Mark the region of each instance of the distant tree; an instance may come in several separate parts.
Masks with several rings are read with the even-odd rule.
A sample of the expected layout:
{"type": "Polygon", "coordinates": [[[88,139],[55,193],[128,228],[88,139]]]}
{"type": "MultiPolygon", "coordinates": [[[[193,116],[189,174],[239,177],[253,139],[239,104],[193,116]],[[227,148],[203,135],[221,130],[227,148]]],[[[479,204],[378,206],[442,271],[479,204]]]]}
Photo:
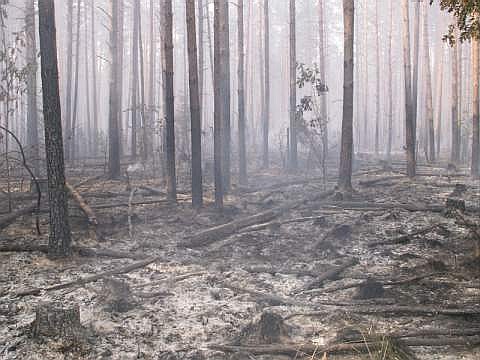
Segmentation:
{"type": "Polygon", "coordinates": [[[344,26],[344,82],[343,111],[340,162],[338,188],[342,191],[348,192],[352,190],[352,168],[353,146],[353,112],[354,90],[354,26],[355,20],[354,0],[343,0],[344,26]]]}
{"type": "Polygon", "coordinates": [[[177,198],[176,179],[175,156],[175,130],[174,107],[174,62],[173,39],[173,23],[172,0],[163,0],[162,8],[163,22],[163,43],[165,74],[164,79],[165,97],[166,131],[166,150],[167,186],[168,200],[175,203],[177,198]]]}
{"type": "Polygon", "coordinates": [[[65,180],[64,160],[60,102],[58,73],[54,0],[39,0],[39,25],[41,60],[41,67],[45,137],[45,141],[47,164],[48,190],[50,215],[50,228],[48,254],[52,257],[64,257],[71,254],[71,235],[68,217],[68,203],[65,180]]]}
{"type": "Polygon", "coordinates": [[[132,49],[131,53],[132,71],[131,104],[131,154],[133,159],[136,159],[137,155],[137,119],[139,107],[139,99],[138,95],[139,83],[139,45],[140,23],[140,1],[134,1],[133,6],[133,16],[132,49]]]}
{"type": "Polygon", "coordinates": [[[194,208],[200,208],[203,202],[202,181],[202,160],[201,137],[201,110],[199,90],[198,73],[197,42],[196,35],[195,4],[194,0],[186,0],[186,10],[187,32],[188,52],[189,78],[190,110],[191,125],[192,173],[192,204],[194,208]]]}
{"type": "Polygon", "coordinates": [[[66,111],[63,122],[65,129],[65,137],[64,142],[65,160],[69,160],[71,155],[70,151],[71,147],[72,113],[72,93],[73,71],[73,6],[74,0],[68,0],[67,7],[67,56],[66,92],[66,101],[65,99],[66,111]]]}
{"type": "Polygon", "coordinates": [[[290,102],[289,106],[290,116],[290,134],[289,138],[290,142],[289,157],[289,167],[292,171],[296,170],[298,166],[297,145],[296,113],[296,36],[296,0],[289,0],[289,15],[290,45],[289,50],[290,52],[289,56],[290,78],[290,92],[289,96],[290,102]]]}
{"type": "Polygon", "coordinates": [[[432,162],[435,161],[435,136],[434,125],[433,104],[432,81],[430,58],[429,24],[428,17],[428,4],[425,3],[423,8],[424,12],[423,31],[424,58],[426,89],[426,116],[427,140],[427,148],[428,150],[426,154],[427,160],[432,162]]]}
{"type": "Polygon", "coordinates": [[[244,34],[244,0],[238,0],[238,13],[237,17],[238,27],[238,131],[239,153],[239,183],[243,185],[247,184],[247,172],[246,149],[246,129],[245,106],[245,57],[244,34]]]}
{"type": "Polygon", "coordinates": [[[472,177],[476,178],[480,177],[480,173],[479,169],[480,165],[480,129],[479,131],[480,123],[479,109],[480,103],[480,86],[479,82],[480,72],[480,48],[479,44],[480,40],[476,38],[473,38],[472,43],[472,63],[473,85],[473,127],[472,148],[471,171],[472,177]]]}
{"type": "Polygon", "coordinates": [[[120,145],[119,122],[119,107],[118,84],[117,86],[119,67],[119,60],[117,47],[118,43],[118,27],[119,13],[118,2],[115,0],[111,0],[111,18],[110,41],[110,51],[111,55],[110,74],[109,99],[109,110],[108,133],[109,148],[108,149],[108,174],[110,179],[116,179],[120,177],[120,145]]]}
{"type": "Polygon", "coordinates": [[[270,34],[269,30],[270,26],[269,17],[269,0],[264,0],[264,85],[263,83],[265,93],[264,102],[263,127],[263,152],[262,157],[263,167],[268,168],[269,164],[269,135],[270,101],[270,34]]]}

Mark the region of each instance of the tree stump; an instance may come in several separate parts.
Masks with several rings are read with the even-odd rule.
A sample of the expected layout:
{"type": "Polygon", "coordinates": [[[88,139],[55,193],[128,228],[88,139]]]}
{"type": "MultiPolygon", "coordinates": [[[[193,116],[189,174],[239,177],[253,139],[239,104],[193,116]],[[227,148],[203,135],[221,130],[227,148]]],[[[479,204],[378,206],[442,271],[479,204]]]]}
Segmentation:
{"type": "Polygon", "coordinates": [[[63,340],[69,343],[79,343],[84,337],[84,330],[80,322],[80,310],[78,305],[66,308],[58,303],[44,303],[36,307],[36,317],[31,326],[31,333],[33,338],[46,338],[63,340]]]}
{"type": "Polygon", "coordinates": [[[385,291],[382,283],[372,279],[368,279],[358,287],[356,295],[354,297],[355,299],[364,300],[380,298],[384,296],[385,291]]]}
{"type": "Polygon", "coordinates": [[[136,306],[130,287],[127,283],[123,281],[109,278],[103,280],[104,284],[103,293],[101,296],[102,300],[106,303],[105,311],[121,313],[126,312],[132,309],[136,306]]]}
{"type": "Polygon", "coordinates": [[[251,323],[244,328],[237,339],[233,342],[240,345],[246,345],[271,344],[282,343],[282,339],[288,338],[289,330],[290,330],[289,326],[285,324],[282,317],[277,314],[269,312],[263,312],[258,322],[251,323]]]}

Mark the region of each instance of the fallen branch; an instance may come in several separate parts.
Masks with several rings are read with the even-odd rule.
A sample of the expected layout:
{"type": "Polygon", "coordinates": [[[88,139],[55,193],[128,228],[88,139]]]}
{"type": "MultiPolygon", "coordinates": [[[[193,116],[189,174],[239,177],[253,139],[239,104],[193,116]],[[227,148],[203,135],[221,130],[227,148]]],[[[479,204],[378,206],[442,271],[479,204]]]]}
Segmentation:
{"type": "Polygon", "coordinates": [[[358,259],[352,258],[347,260],[342,264],[338,266],[335,266],[321,274],[312,281],[308,283],[302,288],[293,293],[297,294],[306,290],[310,290],[312,289],[321,287],[325,281],[330,280],[338,276],[342,272],[348,268],[358,264],[358,259]]]}
{"type": "Polygon", "coordinates": [[[159,257],[155,257],[147,260],[142,261],[138,262],[125,266],[113,269],[102,273],[89,276],[65,283],[59,284],[44,288],[38,288],[28,289],[17,293],[16,296],[18,297],[22,297],[30,295],[38,295],[42,292],[45,292],[59,290],[67,288],[74,286],[78,286],[83,285],[97,281],[110,276],[129,273],[133,271],[147,266],[162,259],[159,257]]]}
{"type": "Polygon", "coordinates": [[[362,186],[367,187],[379,184],[380,183],[387,181],[395,180],[399,180],[406,179],[406,177],[402,175],[395,175],[393,176],[389,176],[377,178],[376,179],[366,180],[359,181],[359,185],[362,186]]]}
{"type": "Polygon", "coordinates": [[[74,187],[67,183],[66,182],[66,187],[72,197],[77,203],[80,208],[87,217],[88,221],[92,226],[96,227],[98,224],[98,222],[95,214],[91,207],[90,207],[80,194],[74,187]]]}
{"type": "Polygon", "coordinates": [[[431,232],[441,225],[437,224],[433,224],[435,225],[430,225],[416,230],[411,232],[411,233],[399,236],[395,238],[388,240],[376,242],[368,244],[368,247],[375,247],[381,245],[391,245],[406,244],[410,243],[413,238],[417,236],[424,235],[425,235],[431,232]]]}
{"type": "Polygon", "coordinates": [[[15,222],[18,218],[25,215],[29,215],[36,211],[37,209],[37,205],[35,204],[24,208],[20,209],[9,214],[4,216],[0,217],[0,230],[4,229],[15,222]]]}
{"type": "MultiPolygon", "coordinates": [[[[314,354],[333,353],[359,352],[366,353],[384,348],[385,346],[385,341],[367,341],[369,340],[356,343],[343,343],[324,346],[316,345],[310,343],[304,344],[293,344],[285,345],[281,344],[254,346],[211,345],[209,348],[229,353],[243,352],[254,355],[281,355],[294,356],[299,355],[314,356],[314,354]]],[[[415,338],[402,340],[401,344],[406,346],[421,347],[448,346],[467,346],[478,345],[480,342],[480,336],[470,336],[466,337],[440,338],[415,338]]]]}

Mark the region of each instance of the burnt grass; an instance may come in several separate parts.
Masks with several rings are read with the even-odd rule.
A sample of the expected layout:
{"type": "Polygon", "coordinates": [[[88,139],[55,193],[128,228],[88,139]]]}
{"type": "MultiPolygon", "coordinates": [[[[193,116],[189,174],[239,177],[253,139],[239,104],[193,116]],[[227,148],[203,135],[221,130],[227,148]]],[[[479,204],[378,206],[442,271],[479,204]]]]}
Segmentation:
{"type": "MultiPolygon", "coordinates": [[[[361,335],[437,330],[452,331],[480,328],[480,315],[406,314],[395,312],[384,314],[359,314],[356,309],[368,307],[403,306],[435,309],[480,308],[480,261],[474,258],[475,233],[455,216],[455,211],[447,208],[447,198],[462,199],[467,207],[462,216],[473,224],[479,224],[480,184],[461,174],[453,175],[441,168],[425,167],[422,175],[412,180],[373,167],[354,176],[354,193],[342,199],[336,193],[320,200],[315,196],[334,187],[334,178],[325,184],[317,177],[285,175],[279,170],[253,174],[247,188],[234,187],[227,198],[224,213],[214,209],[212,189],[207,187],[205,208],[200,211],[191,210],[186,183],[176,206],[168,205],[161,194],[153,194],[141,186],[162,189],[161,182],[139,176],[120,181],[93,180],[77,189],[94,208],[99,222],[96,237],[72,200],[70,212],[74,241],[77,246],[158,257],[154,263],[124,274],[111,276],[89,283],[27,296],[18,296],[19,292],[32,288],[44,288],[128,265],[139,260],[75,255],[70,260],[50,261],[43,252],[21,251],[0,253],[0,359],[288,359],[294,356],[233,354],[214,349],[212,345],[233,344],[261,346],[267,335],[254,333],[264,326],[260,318],[270,318],[281,323],[270,326],[281,332],[274,340],[283,344],[329,344],[340,341],[346,330],[361,335]],[[79,305],[86,342],[78,347],[67,346],[62,339],[33,339],[30,333],[36,307],[45,302],[61,303],[65,307],[79,305]],[[305,200],[261,228],[246,228],[203,247],[187,248],[178,245],[203,230],[264,211],[298,199],[305,200]],[[356,263],[317,285],[310,286],[318,276],[350,259],[357,259],[356,263]],[[151,203],[128,207],[132,187],[137,189],[131,201],[151,203]],[[98,207],[122,203],[119,207],[98,207]],[[372,184],[363,182],[383,178],[372,184]]],[[[35,235],[34,216],[25,216],[0,234],[1,244],[47,244],[48,216],[43,212],[40,216],[42,235],[35,235]]],[[[411,347],[418,359],[479,359],[480,354],[478,346],[411,347]]],[[[354,353],[328,355],[329,359],[382,358],[354,353]]],[[[30,203],[19,196],[26,187],[17,186],[13,204],[18,207],[30,203]]],[[[86,177],[73,174],[74,185],[86,177]]],[[[323,359],[323,353],[305,358],[323,359]]],[[[300,348],[296,358],[303,358],[300,348]]]]}

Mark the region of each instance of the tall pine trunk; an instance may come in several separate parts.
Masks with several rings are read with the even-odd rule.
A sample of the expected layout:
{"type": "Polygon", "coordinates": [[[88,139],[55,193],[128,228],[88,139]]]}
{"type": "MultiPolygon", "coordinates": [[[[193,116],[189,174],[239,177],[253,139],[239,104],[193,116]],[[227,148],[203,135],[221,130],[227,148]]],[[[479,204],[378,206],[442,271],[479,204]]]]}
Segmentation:
{"type": "Polygon", "coordinates": [[[393,41],[394,13],[394,6],[392,1],[390,4],[390,21],[389,36],[388,59],[389,64],[388,77],[388,95],[389,99],[388,104],[388,122],[387,145],[387,160],[391,161],[392,146],[393,136],[393,126],[394,108],[393,104],[394,100],[393,95],[393,46],[394,39],[393,41]]]}
{"type": "Polygon", "coordinates": [[[416,173],[416,133],[415,114],[416,110],[414,104],[414,94],[412,91],[412,69],[410,45],[410,31],[409,0],[402,0],[403,20],[403,53],[404,69],[405,91],[405,127],[406,145],[407,167],[407,175],[411,178],[415,177],[416,173]]]}
{"type": "MultiPolygon", "coordinates": [[[[325,21],[326,21],[325,10],[325,0],[319,0],[319,69],[320,73],[321,81],[327,84],[327,74],[326,69],[327,63],[326,50],[328,42],[327,39],[327,35],[325,31],[326,26],[325,21]]],[[[325,160],[328,155],[328,106],[327,104],[328,92],[322,92],[320,102],[321,107],[320,112],[321,120],[325,125],[323,131],[323,156],[325,160]]]]}
{"type": "Polygon", "coordinates": [[[432,162],[435,161],[435,136],[434,125],[433,104],[432,83],[432,79],[430,59],[429,23],[428,18],[428,4],[425,2],[424,9],[424,48],[426,85],[426,117],[428,140],[428,160],[432,162]]]}
{"type": "Polygon", "coordinates": [[[458,44],[456,41],[453,47],[452,60],[452,78],[451,85],[452,89],[451,102],[451,132],[452,136],[451,149],[451,154],[450,161],[455,164],[459,162],[460,156],[460,138],[459,119],[458,102],[459,97],[458,90],[459,89],[458,84],[459,71],[458,60],[458,44]]]}
{"type": "Polygon", "coordinates": [[[91,0],[91,54],[92,80],[93,84],[92,86],[93,108],[93,131],[92,152],[94,156],[98,156],[98,139],[99,135],[98,126],[98,109],[97,70],[97,62],[96,58],[97,54],[96,47],[95,18],[96,20],[95,11],[95,0],[91,0]]]}
{"type": "Polygon", "coordinates": [[[473,115],[472,128],[473,132],[472,141],[472,146],[471,173],[472,177],[477,178],[480,176],[480,170],[479,172],[480,162],[480,138],[479,125],[480,121],[479,116],[480,87],[479,83],[480,71],[480,52],[479,39],[472,39],[472,63],[473,85],[473,115]]]}
{"type": "Polygon", "coordinates": [[[137,117],[139,105],[138,99],[139,79],[139,37],[140,15],[140,1],[134,1],[133,8],[133,15],[132,52],[132,59],[131,57],[132,67],[131,111],[131,154],[133,159],[136,159],[137,155],[137,117]]]}
{"type": "Polygon", "coordinates": [[[238,13],[237,17],[238,39],[238,126],[239,160],[239,183],[243,185],[247,184],[247,172],[246,149],[246,130],[245,107],[245,57],[244,34],[244,0],[238,0],[238,13]]]}
{"type": "Polygon", "coordinates": [[[59,92],[56,36],[54,0],[39,0],[39,24],[43,102],[43,108],[45,135],[45,143],[47,163],[48,190],[50,217],[49,228],[50,226],[48,253],[50,257],[64,257],[71,254],[71,235],[68,217],[68,202],[66,189],[62,132],[60,96],[59,92]]]}
{"type": "Polygon", "coordinates": [[[379,156],[378,155],[380,150],[380,99],[381,96],[380,91],[380,76],[381,72],[380,65],[381,67],[380,50],[380,36],[379,19],[378,8],[379,4],[379,0],[376,0],[375,7],[375,18],[376,40],[376,86],[376,106],[375,129],[375,155],[379,156]]]}
{"type": "Polygon", "coordinates": [[[174,108],[174,58],[173,43],[172,0],[163,0],[163,20],[162,22],[164,27],[163,31],[165,76],[164,80],[165,84],[165,100],[166,136],[166,150],[167,186],[167,192],[169,201],[176,202],[177,198],[175,156],[175,131],[174,108]]]}
{"type": "Polygon", "coordinates": [[[289,63],[290,69],[290,87],[289,104],[290,102],[289,111],[290,124],[289,139],[290,146],[289,153],[289,166],[291,171],[295,171],[298,167],[297,140],[296,102],[296,31],[296,0],[289,0],[289,22],[290,40],[289,55],[290,59],[289,63]]]}
{"type": "Polygon", "coordinates": [[[352,184],[351,180],[352,176],[353,139],[353,112],[354,90],[354,17],[354,0],[343,0],[344,26],[344,82],[343,105],[343,111],[340,160],[339,177],[338,186],[340,190],[349,192],[352,188],[352,184]]]}
{"type": "Polygon", "coordinates": [[[40,172],[40,168],[38,152],[39,143],[37,103],[37,73],[38,69],[37,58],[37,54],[35,10],[35,0],[26,0],[26,11],[25,15],[26,35],[26,42],[27,62],[29,71],[27,77],[27,137],[28,155],[32,162],[35,175],[39,176],[40,172]]]}
{"type": "Polygon", "coordinates": [[[119,109],[119,90],[117,82],[118,80],[118,72],[121,71],[119,66],[118,39],[119,35],[118,31],[119,23],[119,2],[116,0],[111,0],[111,18],[110,41],[111,62],[110,69],[109,102],[109,107],[108,138],[109,142],[108,155],[109,153],[108,168],[109,172],[108,175],[110,179],[118,179],[120,176],[120,156],[119,109]]]}
{"type": "Polygon", "coordinates": [[[269,135],[270,101],[270,43],[269,39],[270,35],[269,30],[269,0],[264,0],[264,84],[263,84],[265,93],[264,102],[263,127],[263,167],[267,168],[269,165],[269,135]]]}
{"type": "Polygon", "coordinates": [[[76,148],[77,144],[76,137],[77,123],[78,115],[79,93],[79,85],[80,55],[80,34],[81,12],[81,0],[78,0],[77,3],[76,36],[75,49],[75,74],[74,83],[73,110],[72,117],[71,136],[70,149],[71,153],[70,158],[73,162],[76,158],[76,148]]]}
{"type": "Polygon", "coordinates": [[[73,70],[73,4],[74,0],[68,0],[67,9],[67,68],[66,91],[66,111],[64,123],[65,129],[64,149],[65,153],[65,159],[67,162],[70,158],[71,145],[72,117],[72,92],[73,70]]]}
{"type": "Polygon", "coordinates": [[[199,90],[197,52],[196,22],[195,19],[195,4],[194,0],[186,0],[186,7],[187,36],[188,46],[189,82],[190,107],[191,129],[192,167],[192,204],[194,208],[200,208],[203,202],[202,181],[201,130],[201,111],[199,90]]]}

